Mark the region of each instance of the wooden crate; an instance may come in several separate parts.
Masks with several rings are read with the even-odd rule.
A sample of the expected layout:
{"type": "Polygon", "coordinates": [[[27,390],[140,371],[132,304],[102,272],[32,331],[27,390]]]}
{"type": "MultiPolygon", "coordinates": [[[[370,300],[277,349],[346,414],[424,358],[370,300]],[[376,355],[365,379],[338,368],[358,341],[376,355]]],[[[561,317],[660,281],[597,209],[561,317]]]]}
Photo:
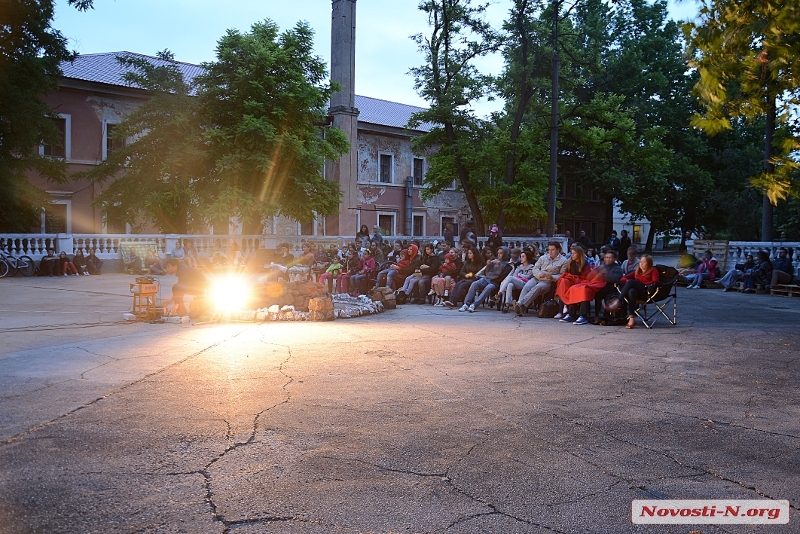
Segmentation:
{"type": "Polygon", "coordinates": [[[785,296],[792,297],[800,297],[800,285],[781,285],[779,284],[772,287],[770,291],[771,295],[785,296]]]}

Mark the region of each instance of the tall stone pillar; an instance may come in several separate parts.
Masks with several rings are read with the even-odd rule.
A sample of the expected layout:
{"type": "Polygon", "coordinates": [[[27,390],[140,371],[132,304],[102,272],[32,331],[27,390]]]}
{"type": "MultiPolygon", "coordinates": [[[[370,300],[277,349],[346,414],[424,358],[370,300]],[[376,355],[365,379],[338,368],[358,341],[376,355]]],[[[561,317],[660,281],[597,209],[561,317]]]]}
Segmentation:
{"type": "Polygon", "coordinates": [[[331,65],[331,79],[340,85],[341,91],[332,95],[330,112],[332,119],[332,126],[341,130],[347,135],[350,146],[350,151],[340,159],[328,165],[327,178],[339,182],[343,195],[339,207],[338,226],[331,224],[333,217],[328,218],[328,233],[346,236],[354,236],[357,231],[357,211],[350,208],[356,208],[358,203],[358,192],[357,175],[358,171],[357,150],[357,131],[359,110],[355,108],[355,42],[356,20],[356,0],[332,0],[331,65]]]}

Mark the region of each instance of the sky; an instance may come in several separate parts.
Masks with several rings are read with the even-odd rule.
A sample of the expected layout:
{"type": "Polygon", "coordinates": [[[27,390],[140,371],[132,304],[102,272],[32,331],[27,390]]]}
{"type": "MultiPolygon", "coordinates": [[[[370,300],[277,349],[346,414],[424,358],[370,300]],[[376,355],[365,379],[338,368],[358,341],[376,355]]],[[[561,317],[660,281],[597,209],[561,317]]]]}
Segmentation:
{"type": "MultiPolygon", "coordinates": [[[[254,23],[269,18],[282,29],[292,28],[300,19],[306,21],[315,30],[315,52],[328,63],[330,56],[331,1],[324,0],[94,0],[94,10],[80,12],[67,5],[67,0],[57,0],[54,25],[69,41],[69,48],[82,54],[125,51],[151,55],[165,49],[171,50],[179,61],[197,63],[214,60],[217,40],[230,28],[246,33],[254,23]]],[[[409,36],[427,32],[427,18],[417,7],[419,0],[358,0],[356,22],[356,94],[425,107],[425,101],[417,95],[409,69],[421,65],[424,58],[409,36]]],[[[670,14],[677,19],[692,19],[698,10],[693,0],[669,1],[670,14]]],[[[512,0],[492,0],[487,13],[488,20],[499,26],[507,13],[512,0]]],[[[482,72],[497,74],[502,70],[502,61],[497,56],[482,59],[478,65],[482,72]]],[[[480,102],[474,109],[480,115],[486,115],[500,106],[499,102],[480,102]]]]}

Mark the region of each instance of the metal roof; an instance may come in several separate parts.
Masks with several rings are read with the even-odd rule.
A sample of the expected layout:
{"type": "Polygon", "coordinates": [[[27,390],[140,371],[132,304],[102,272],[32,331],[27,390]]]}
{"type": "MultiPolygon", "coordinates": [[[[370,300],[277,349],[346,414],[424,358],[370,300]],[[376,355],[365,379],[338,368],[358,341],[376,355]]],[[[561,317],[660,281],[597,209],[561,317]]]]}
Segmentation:
{"type": "MultiPolygon", "coordinates": [[[[117,52],[79,55],[73,62],[62,62],[60,66],[64,77],[68,78],[113,85],[130,87],[131,85],[121,77],[130,70],[119,62],[116,57],[131,56],[145,59],[156,65],[166,65],[169,63],[156,57],[123,51],[117,52]]],[[[180,62],[174,62],[184,76],[185,81],[190,84],[195,77],[203,72],[203,68],[198,65],[180,62]]]]}
{"type": "MultiPolygon", "coordinates": [[[[128,87],[132,86],[121,77],[127,72],[128,68],[118,62],[117,57],[124,56],[132,56],[146,59],[156,65],[166,65],[167,62],[152,56],[122,51],[118,52],[87,54],[80,55],[72,62],[61,62],[63,77],[91,82],[128,87]]],[[[355,95],[355,105],[360,111],[358,121],[378,125],[405,129],[412,114],[426,109],[419,107],[363,96],[355,95]]],[[[175,64],[183,75],[187,83],[191,84],[195,77],[203,73],[203,68],[199,65],[175,61],[175,64]]],[[[434,125],[425,123],[414,129],[418,131],[430,131],[434,125]]]]}

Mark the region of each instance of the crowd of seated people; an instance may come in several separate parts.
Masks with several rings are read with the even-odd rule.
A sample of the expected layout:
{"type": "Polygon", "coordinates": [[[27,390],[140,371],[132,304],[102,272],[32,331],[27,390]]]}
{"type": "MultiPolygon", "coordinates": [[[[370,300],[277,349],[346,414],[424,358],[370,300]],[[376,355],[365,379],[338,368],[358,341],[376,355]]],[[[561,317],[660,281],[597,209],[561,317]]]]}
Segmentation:
{"type": "Polygon", "coordinates": [[[43,256],[38,265],[38,274],[41,276],[67,276],[71,275],[78,276],[100,275],[103,263],[97,256],[95,249],[90,250],[87,256],[82,249],[78,249],[74,255],[70,257],[63,251],[56,255],[54,248],[48,248],[45,256],[43,256]]]}

